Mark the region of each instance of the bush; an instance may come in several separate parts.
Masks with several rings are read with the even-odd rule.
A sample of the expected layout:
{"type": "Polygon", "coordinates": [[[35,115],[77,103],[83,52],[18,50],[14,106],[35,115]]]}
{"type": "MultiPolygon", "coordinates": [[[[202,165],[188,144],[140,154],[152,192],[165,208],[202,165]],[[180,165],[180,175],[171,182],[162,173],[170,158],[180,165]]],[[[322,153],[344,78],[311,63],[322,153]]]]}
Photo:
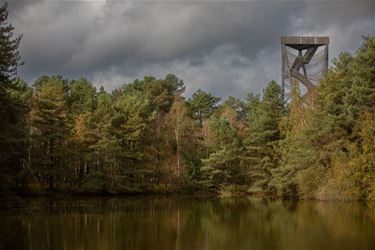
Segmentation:
{"type": "Polygon", "coordinates": [[[358,179],[355,174],[356,172],[355,166],[351,165],[349,161],[343,157],[333,159],[330,171],[328,180],[321,188],[317,194],[317,199],[322,200],[347,200],[345,201],[354,200],[359,200],[361,197],[361,190],[358,184],[359,183],[358,179]]]}
{"type": "Polygon", "coordinates": [[[90,172],[83,180],[82,186],[81,187],[81,191],[91,193],[99,193],[106,192],[106,178],[104,173],[100,171],[93,171],[95,172],[90,172]]]}
{"type": "Polygon", "coordinates": [[[327,171],[323,166],[315,166],[300,171],[297,175],[298,196],[302,199],[315,199],[316,197],[316,193],[317,191],[324,181],[326,177],[327,171]]]}

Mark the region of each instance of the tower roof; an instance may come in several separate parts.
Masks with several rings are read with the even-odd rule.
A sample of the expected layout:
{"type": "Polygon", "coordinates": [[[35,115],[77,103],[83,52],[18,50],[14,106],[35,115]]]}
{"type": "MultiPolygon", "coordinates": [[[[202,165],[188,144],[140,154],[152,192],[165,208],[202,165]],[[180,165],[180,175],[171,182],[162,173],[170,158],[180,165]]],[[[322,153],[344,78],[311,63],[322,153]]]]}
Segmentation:
{"type": "Polygon", "coordinates": [[[329,37],[325,36],[324,37],[320,36],[282,36],[281,39],[281,44],[285,44],[286,46],[291,47],[298,50],[302,50],[307,49],[313,46],[318,46],[325,45],[329,44],[329,37]]]}

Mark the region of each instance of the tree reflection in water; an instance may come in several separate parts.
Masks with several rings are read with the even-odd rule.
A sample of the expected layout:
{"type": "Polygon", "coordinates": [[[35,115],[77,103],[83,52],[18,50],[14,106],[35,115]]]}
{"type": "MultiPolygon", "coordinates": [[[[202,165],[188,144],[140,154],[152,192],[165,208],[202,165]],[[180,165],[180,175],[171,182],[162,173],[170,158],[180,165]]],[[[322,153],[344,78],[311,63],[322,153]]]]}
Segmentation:
{"type": "Polygon", "coordinates": [[[375,249],[375,203],[336,203],[309,201],[275,201],[259,199],[237,198],[226,199],[181,197],[167,198],[137,197],[126,198],[96,198],[61,200],[50,200],[38,199],[28,201],[28,209],[16,211],[1,211],[0,216],[0,249],[88,249],[92,250],[133,249],[167,250],[172,249],[207,249],[218,250],[241,249],[375,249]]]}

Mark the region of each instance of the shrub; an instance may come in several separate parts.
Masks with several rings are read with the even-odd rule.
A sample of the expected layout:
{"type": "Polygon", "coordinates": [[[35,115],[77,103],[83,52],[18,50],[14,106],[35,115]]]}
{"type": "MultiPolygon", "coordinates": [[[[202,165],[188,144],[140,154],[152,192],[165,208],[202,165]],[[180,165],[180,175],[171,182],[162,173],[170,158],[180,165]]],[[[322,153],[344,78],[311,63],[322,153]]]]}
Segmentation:
{"type": "Polygon", "coordinates": [[[90,172],[83,180],[82,186],[81,187],[81,191],[86,192],[90,192],[88,193],[94,192],[92,193],[101,192],[105,192],[106,190],[106,178],[104,173],[100,171],[92,171],[94,172],[90,172]]]}

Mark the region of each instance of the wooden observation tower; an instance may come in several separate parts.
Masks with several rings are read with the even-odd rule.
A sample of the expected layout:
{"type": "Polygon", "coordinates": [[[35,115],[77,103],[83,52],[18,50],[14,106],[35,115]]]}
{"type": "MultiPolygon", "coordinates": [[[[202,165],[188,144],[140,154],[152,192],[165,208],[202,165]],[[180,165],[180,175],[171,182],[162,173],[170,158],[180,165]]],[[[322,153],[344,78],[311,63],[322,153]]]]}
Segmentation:
{"type": "Polygon", "coordinates": [[[326,72],[328,68],[328,51],[329,37],[316,37],[294,36],[286,36],[281,37],[282,55],[282,84],[287,99],[291,99],[293,88],[298,89],[298,92],[304,103],[307,103],[312,98],[316,88],[316,85],[326,72]]]}

